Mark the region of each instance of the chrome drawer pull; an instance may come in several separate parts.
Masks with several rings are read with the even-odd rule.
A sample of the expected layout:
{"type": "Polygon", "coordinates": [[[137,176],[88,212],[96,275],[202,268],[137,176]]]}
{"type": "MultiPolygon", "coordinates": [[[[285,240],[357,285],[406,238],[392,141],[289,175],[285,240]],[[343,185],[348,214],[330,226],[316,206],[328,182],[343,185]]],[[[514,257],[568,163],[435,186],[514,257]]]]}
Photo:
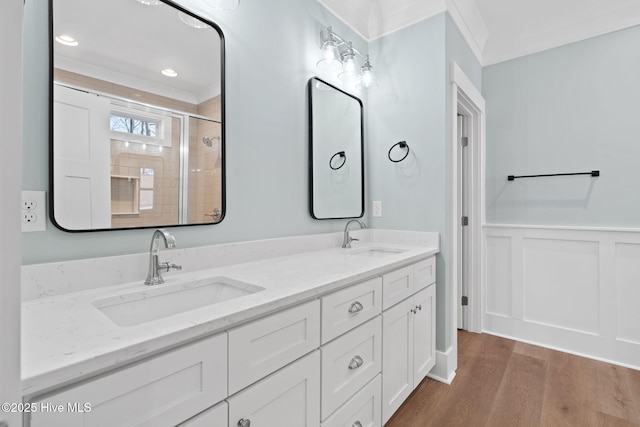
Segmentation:
{"type": "Polygon", "coordinates": [[[249,421],[251,420],[240,419],[237,424],[238,427],[250,427],[251,422],[249,421]]]}
{"type": "Polygon", "coordinates": [[[350,362],[348,366],[349,369],[352,370],[356,369],[363,365],[363,359],[359,356],[354,356],[350,362]]]}
{"type": "Polygon", "coordinates": [[[353,423],[352,427],[362,427],[362,423],[359,421],[357,421],[353,423]]]}
{"type": "Polygon", "coordinates": [[[363,306],[360,302],[356,301],[352,303],[348,310],[349,313],[357,313],[363,310],[363,306]]]}

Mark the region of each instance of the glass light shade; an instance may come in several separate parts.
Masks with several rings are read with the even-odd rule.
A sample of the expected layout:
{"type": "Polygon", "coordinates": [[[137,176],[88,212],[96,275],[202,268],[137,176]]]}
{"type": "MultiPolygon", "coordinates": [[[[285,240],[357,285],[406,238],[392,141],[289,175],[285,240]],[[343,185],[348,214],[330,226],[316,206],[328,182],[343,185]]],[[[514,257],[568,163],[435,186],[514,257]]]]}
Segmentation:
{"type": "Polygon", "coordinates": [[[79,42],[75,39],[68,35],[62,34],[55,37],[56,42],[68,46],[72,46],[74,47],[79,45],[79,42]]]}
{"type": "Polygon", "coordinates": [[[344,82],[357,82],[360,78],[360,74],[357,69],[357,66],[355,60],[355,54],[349,53],[345,55],[344,67],[342,72],[337,75],[339,79],[344,82]]]}
{"type": "Polygon", "coordinates": [[[336,42],[332,40],[328,40],[323,43],[323,46],[321,52],[323,57],[316,64],[319,69],[329,71],[335,71],[339,70],[342,66],[342,62],[340,59],[340,54],[336,42]]]}
{"type": "Polygon", "coordinates": [[[179,17],[182,22],[191,27],[198,29],[208,28],[210,26],[209,25],[192,16],[180,11],[179,10],[178,15],[179,17]]]}
{"type": "Polygon", "coordinates": [[[204,0],[204,2],[215,9],[220,10],[232,10],[238,7],[239,3],[239,0],[204,0]]]}

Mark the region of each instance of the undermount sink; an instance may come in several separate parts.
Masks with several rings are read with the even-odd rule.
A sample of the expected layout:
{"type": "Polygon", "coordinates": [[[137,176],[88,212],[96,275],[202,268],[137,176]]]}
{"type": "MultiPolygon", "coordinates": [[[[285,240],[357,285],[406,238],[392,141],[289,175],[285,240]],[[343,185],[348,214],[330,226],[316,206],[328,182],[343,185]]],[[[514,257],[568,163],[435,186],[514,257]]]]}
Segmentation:
{"type": "Polygon", "coordinates": [[[404,249],[391,248],[379,247],[373,247],[375,248],[370,248],[355,250],[349,254],[351,255],[380,258],[381,257],[386,257],[398,254],[407,251],[404,249]]]}
{"type": "Polygon", "coordinates": [[[94,301],[93,305],[115,323],[120,326],[132,326],[216,304],[248,295],[264,290],[264,288],[224,277],[215,277],[171,285],[159,285],[138,291],[94,301]]]}

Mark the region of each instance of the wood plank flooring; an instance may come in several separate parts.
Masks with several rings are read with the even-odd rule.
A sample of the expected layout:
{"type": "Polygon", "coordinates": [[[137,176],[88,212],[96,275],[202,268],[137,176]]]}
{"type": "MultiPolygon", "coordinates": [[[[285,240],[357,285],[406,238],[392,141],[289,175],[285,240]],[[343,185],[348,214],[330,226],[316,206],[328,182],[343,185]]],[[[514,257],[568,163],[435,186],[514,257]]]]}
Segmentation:
{"type": "Polygon", "coordinates": [[[452,384],[448,385],[426,378],[384,427],[483,427],[564,427],[640,427],[640,371],[630,369],[494,336],[458,331],[458,373],[452,384]]]}

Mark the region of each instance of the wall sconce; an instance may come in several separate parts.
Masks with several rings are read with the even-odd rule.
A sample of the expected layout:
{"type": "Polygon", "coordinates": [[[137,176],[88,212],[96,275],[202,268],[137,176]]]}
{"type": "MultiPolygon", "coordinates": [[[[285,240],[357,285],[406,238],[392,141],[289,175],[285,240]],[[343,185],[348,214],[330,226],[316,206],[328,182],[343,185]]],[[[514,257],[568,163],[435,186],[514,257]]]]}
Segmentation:
{"type": "Polygon", "coordinates": [[[341,81],[349,83],[357,83],[358,88],[368,89],[376,84],[371,65],[369,55],[366,55],[364,64],[358,70],[358,65],[356,59],[358,55],[363,55],[353,46],[352,42],[348,42],[334,32],[331,26],[321,32],[321,38],[323,42],[321,50],[321,58],[317,63],[318,68],[325,71],[340,71],[338,77],[341,81]]]}

